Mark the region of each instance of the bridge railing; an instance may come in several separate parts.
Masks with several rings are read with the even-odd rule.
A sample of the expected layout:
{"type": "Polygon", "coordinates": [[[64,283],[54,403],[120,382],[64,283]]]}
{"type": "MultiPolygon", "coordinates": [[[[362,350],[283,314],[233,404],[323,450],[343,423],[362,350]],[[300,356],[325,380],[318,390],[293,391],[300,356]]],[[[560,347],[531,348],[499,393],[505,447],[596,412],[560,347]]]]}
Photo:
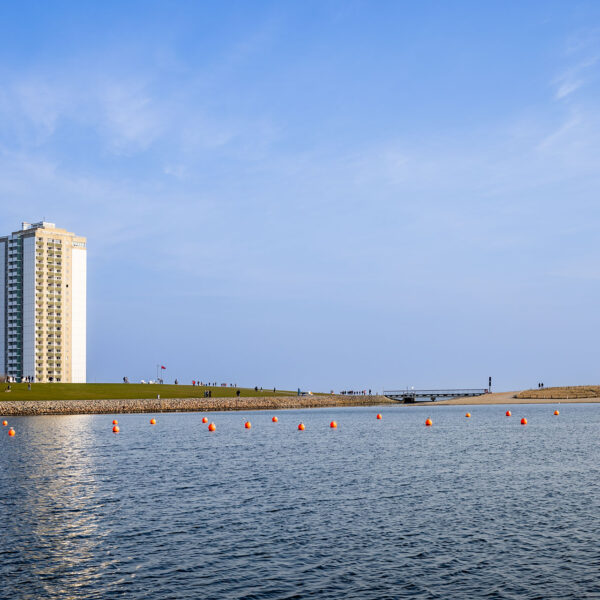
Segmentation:
{"type": "Polygon", "coordinates": [[[431,389],[419,390],[415,389],[393,390],[384,390],[383,395],[407,395],[405,396],[418,395],[426,396],[433,395],[437,396],[450,394],[455,395],[465,394],[463,395],[476,394],[483,394],[488,392],[488,390],[484,388],[464,388],[460,389],[431,389]]]}

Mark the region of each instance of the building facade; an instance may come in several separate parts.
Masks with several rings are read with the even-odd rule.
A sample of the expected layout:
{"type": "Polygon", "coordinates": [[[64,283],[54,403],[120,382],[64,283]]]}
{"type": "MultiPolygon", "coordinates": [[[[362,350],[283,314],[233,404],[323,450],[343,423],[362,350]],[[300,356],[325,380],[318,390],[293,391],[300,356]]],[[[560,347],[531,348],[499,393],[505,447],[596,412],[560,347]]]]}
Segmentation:
{"type": "Polygon", "coordinates": [[[0,373],[11,377],[39,382],[86,383],[86,280],[87,258],[86,239],[56,227],[52,222],[22,223],[22,229],[0,239],[0,373]]]}

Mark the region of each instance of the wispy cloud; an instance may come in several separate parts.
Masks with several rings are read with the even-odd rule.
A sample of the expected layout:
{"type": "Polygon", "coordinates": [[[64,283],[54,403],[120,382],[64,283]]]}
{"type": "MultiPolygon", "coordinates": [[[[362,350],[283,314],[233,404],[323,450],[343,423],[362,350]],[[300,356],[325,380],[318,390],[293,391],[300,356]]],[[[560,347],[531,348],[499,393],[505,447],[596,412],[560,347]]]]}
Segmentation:
{"type": "Polygon", "coordinates": [[[145,150],[163,134],[168,123],[165,115],[158,104],[149,92],[146,85],[121,82],[111,82],[100,90],[99,107],[100,112],[98,127],[100,134],[107,135],[113,150],[118,153],[145,150]]]}
{"type": "Polygon", "coordinates": [[[164,166],[163,170],[165,174],[175,177],[180,179],[184,177],[186,172],[186,167],[181,164],[172,165],[174,164],[168,164],[164,166]]]}
{"type": "Polygon", "coordinates": [[[569,95],[577,90],[583,84],[583,80],[581,79],[576,80],[568,79],[559,84],[555,96],[555,98],[559,100],[569,95]]]}
{"type": "MultiPolygon", "coordinates": [[[[62,129],[94,132],[98,139],[89,141],[99,145],[89,149],[117,155],[132,156],[154,149],[164,150],[170,157],[170,162],[193,158],[200,151],[228,148],[230,153],[246,156],[264,156],[264,150],[279,136],[279,129],[273,121],[261,114],[255,116],[251,115],[228,114],[214,106],[200,82],[203,74],[197,74],[180,86],[160,86],[160,72],[134,73],[111,72],[107,67],[107,71],[92,74],[76,70],[60,70],[43,73],[6,73],[0,93],[0,135],[25,151],[47,144],[51,145],[62,129]]],[[[173,175],[172,167],[166,166],[164,172],[173,175]]]]}
{"type": "Polygon", "coordinates": [[[598,56],[592,56],[567,69],[555,79],[554,84],[556,89],[555,94],[555,99],[561,100],[571,95],[586,83],[586,76],[589,76],[591,69],[598,63],[598,56]]]}
{"type": "Polygon", "coordinates": [[[598,63],[600,56],[600,28],[588,28],[572,33],[565,42],[564,55],[567,65],[552,83],[555,90],[555,100],[564,100],[584,86],[595,77],[594,68],[598,63]]]}

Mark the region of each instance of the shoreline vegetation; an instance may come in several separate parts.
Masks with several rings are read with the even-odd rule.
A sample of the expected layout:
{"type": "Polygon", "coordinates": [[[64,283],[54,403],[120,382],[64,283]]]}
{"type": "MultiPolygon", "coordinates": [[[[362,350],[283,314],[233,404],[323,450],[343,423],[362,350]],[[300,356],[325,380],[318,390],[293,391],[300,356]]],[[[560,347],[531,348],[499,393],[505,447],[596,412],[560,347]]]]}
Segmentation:
{"type": "Polygon", "coordinates": [[[600,402],[600,386],[568,386],[564,387],[542,388],[522,391],[517,395],[519,399],[598,399],[600,402]]]}
{"type": "MultiPolygon", "coordinates": [[[[29,390],[27,384],[11,384],[9,393],[0,391],[0,415],[11,416],[140,413],[181,412],[203,412],[292,409],[336,407],[397,405],[401,403],[381,395],[308,394],[299,396],[296,392],[227,387],[204,387],[180,385],[118,384],[32,384],[29,390]],[[203,397],[209,389],[213,397],[203,397]],[[235,395],[239,388],[240,396],[235,395]]],[[[492,393],[477,397],[458,398],[433,402],[428,401],[418,402],[404,406],[482,405],[552,403],[577,403],[600,402],[600,386],[573,386],[514,392],[492,393]]],[[[0,390],[7,389],[7,384],[2,384],[0,390]]]]}

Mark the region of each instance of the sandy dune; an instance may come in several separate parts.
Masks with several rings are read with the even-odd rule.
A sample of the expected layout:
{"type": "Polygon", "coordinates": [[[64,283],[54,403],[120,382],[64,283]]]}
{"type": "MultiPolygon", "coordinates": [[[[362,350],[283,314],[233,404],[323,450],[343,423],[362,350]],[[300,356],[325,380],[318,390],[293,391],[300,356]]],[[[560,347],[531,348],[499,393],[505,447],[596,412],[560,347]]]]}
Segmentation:
{"type": "MultiPolygon", "coordinates": [[[[590,398],[568,399],[520,399],[515,397],[518,391],[506,392],[487,394],[477,397],[458,398],[448,400],[438,401],[430,404],[441,405],[462,405],[505,404],[552,404],[575,403],[596,403],[600,402],[600,397],[590,398]]],[[[426,402],[417,404],[428,404],[426,402]]]]}

